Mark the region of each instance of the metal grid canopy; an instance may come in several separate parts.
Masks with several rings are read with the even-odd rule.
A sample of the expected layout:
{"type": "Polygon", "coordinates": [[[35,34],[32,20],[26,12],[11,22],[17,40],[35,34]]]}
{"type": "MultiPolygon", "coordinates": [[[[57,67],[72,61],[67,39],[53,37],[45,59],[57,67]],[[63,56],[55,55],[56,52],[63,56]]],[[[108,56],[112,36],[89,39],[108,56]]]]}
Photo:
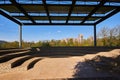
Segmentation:
{"type": "Polygon", "coordinates": [[[0,0],[0,14],[6,17],[11,20],[20,25],[95,25],[99,23],[117,13],[120,11],[120,0],[0,0]]]}

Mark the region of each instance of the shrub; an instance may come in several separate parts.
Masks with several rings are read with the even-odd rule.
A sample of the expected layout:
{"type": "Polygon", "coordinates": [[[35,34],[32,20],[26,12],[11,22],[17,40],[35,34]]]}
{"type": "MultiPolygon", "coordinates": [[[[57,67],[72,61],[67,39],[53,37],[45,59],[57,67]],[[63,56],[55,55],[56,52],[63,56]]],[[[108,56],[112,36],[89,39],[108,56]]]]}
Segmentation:
{"type": "Polygon", "coordinates": [[[50,47],[50,46],[49,42],[43,42],[41,47],[50,47]]]}

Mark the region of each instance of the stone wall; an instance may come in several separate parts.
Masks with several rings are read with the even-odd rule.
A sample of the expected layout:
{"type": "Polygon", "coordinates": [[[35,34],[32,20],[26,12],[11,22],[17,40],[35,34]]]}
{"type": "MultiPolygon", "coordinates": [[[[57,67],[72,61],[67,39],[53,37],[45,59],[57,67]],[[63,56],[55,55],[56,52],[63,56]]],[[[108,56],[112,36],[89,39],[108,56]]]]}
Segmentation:
{"type": "Polygon", "coordinates": [[[37,53],[44,56],[48,56],[61,55],[78,56],[88,54],[93,54],[99,52],[105,51],[109,51],[115,49],[120,49],[120,47],[34,47],[31,49],[33,53],[37,53]]]}

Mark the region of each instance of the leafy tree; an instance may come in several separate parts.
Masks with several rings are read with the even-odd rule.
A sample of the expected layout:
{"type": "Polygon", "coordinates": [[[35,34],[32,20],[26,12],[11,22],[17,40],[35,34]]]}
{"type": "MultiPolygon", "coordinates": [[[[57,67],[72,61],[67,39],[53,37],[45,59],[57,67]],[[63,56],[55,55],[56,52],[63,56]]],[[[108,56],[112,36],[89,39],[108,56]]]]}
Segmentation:
{"type": "Polygon", "coordinates": [[[107,46],[107,41],[109,40],[107,40],[109,28],[108,27],[105,27],[101,28],[99,35],[100,33],[100,37],[102,37],[103,45],[103,46],[107,46]]]}
{"type": "Polygon", "coordinates": [[[50,47],[50,46],[49,42],[43,42],[42,45],[42,47],[50,47]]]}
{"type": "Polygon", "coordinates": [[[105,27],[101,28],[101,29],[97,36],[98,36],[97,41],[99,46],[120,46],[120,26],[116,26],[118,27],[111,28],[105,27]]]}

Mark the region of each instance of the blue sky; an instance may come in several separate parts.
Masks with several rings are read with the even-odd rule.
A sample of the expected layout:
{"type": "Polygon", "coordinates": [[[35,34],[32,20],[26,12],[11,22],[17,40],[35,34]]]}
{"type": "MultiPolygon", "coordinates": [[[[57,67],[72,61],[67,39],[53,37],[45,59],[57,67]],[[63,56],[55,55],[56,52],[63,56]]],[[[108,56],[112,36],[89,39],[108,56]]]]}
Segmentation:
{"type": "MultiPolygon", "coordinates": [[[[84,36],[84,38],[89,38],[87,37],[93,36],[93,27],[91,26],[45,26],[41,25],[43,26],[23,26],[23,40],[26,41],[36,41],[34,42],[41,40],[48,40],[55,39],[55,40],[67,38],[74,38],[78,37],[78,34],[83,34],[84,36]]],[[[13,41],[18,41],[19,39],[19,35],[18,26],[20,25],[18,25],[4,17],[0,15],[0,40],[13,41]]],[[[115,15],[110,18],[109,18],[101,23],[97,25],[97,32],[103,27],[105,26],[110,27],[115,27],[119,25],[120,25],[120,13],[119,13],[115,15]]]]}

